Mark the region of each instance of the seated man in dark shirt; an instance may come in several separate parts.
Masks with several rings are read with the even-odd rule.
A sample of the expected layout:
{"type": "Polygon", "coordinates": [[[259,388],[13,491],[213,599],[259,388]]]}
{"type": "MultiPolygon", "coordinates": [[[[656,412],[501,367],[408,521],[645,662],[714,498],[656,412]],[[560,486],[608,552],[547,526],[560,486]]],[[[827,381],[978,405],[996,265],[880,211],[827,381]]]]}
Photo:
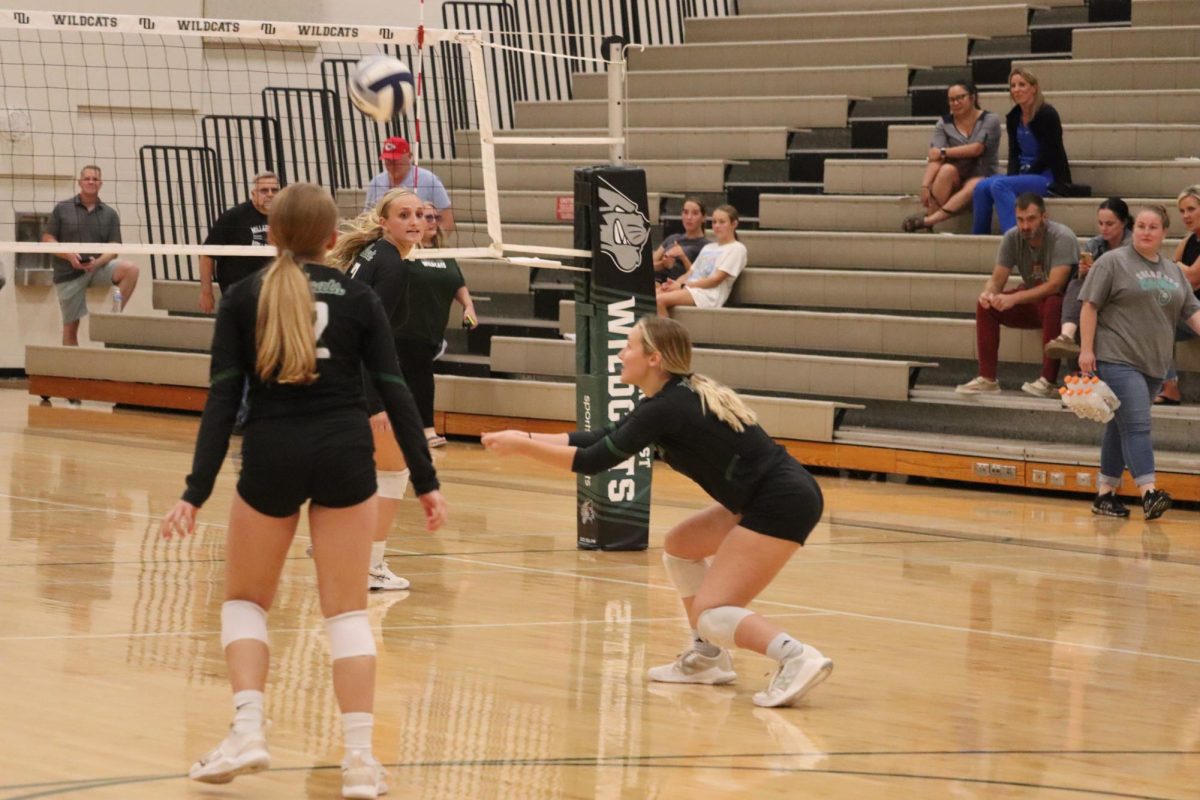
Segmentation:
{"type": "MultiPolygon", "coordinates": [[[[279,178],[273,173],[263,172],[254,177],[250,192],[250,200],[233,207],[219,217],[203,244],[215,245],[267,246],[267,216],[271,203],[280,190],[279,178]]],[[[212,286],[214,275],[223,293],[239,281],[270,263],[270,256],[225,256],[214,258],[203,254],[200,258],[200,279],[201,287],[199,307],[203,313],[212,313],[216,305],[212,286]]]]}

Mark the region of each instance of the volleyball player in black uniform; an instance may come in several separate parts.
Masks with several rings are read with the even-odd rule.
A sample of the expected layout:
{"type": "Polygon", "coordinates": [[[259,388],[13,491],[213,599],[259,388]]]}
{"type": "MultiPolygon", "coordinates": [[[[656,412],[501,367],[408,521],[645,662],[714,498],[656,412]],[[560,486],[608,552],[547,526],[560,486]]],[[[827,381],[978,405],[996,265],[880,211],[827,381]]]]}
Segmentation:
{"type": "Polygon", "coordinates": [[[497,454],[520,454],[589,475],[616,466],[652,444],[671,467],[696,481],[718,503],[676,525],[666,536],[663,559],[667,574],[679,592],[693,630],[692,642],[674,663],[649,669],[649,678],[662,682],[724,684],[736,679],[728,649],[738,645],[778,660],[780,665],[766,688],[753,696],[755,704],[767,707],[792,705],[831,673],[833,662],[810,645],[803,644],[745,606],[765,588],[805,540],[820,518],[824,506],[821,490],[808,472],[756,424],[754,414],[732,390],[690,370],[691,344],[685,328],[668,318],[646,317],[635,326],[621,355],[623,383],[639,386],[645,396],[632,412],[610,429],[568,434],[535,434],[513,430],[483,435],[483,444],[497,454]]]}
{"type": "Polygon", "coordinates": [[[200,426],[193,465],[182,500],[163,518],[162,535],[193,533],[197,510],[208,498],[225,455],[245,376],[250,378],[250,414],[245,427],[243,462],[227,535],[225,602],[221,614],[222,639],[234,695],[235,717],[231,732],[216,749],[191,766],[192,779],[223,784],[240,774],[264,770],[270,763],[263,730],[263,695],[268,667],[267,616],[303,505],[307,501],[322,613],[330,643],[335,694],[341,709],[346,748],[343,764],[343,797],[374,798],[386,791],[383,769],[371,754],[375,659],[375,644],[366,613],[366,573],[376,513],[372,434],[363,395],[363,366],[369,373],[408,460],[430,531],[440,526],[446,511],[413,400],[400,374],[388,324],[377,296],[368,288],[319,263],[336,238],[337,210],[326,190],[311,184],[294,184],[280,193],[270,212],[270,236],[281,253],[269,268],[238,283],[221,300],[214,333],[209,394],[200,426]]]}
{"type": "MultiPolygon", "coordinates": [[[[434,429],[434,384],[433,361],[447,324],[451,302],[457,298],[472,318],[474,309],[458,264],[452,260],[420,260],[418,249],[428,228],[419,197],[408,188],[389,189],[372,210],[352,221],[330,253],[330,263],[347,271],[349,276],[372,288],[380,298],[390,323],[403,375],[413,393],[430,448],[446,444],[434,429]]],[[[387,541],[407,486],[408,476],[404,457],[396,447],[381,405],[370,393],[368,397],[375,436],[379,511],[368,580],[371,590],[409,589],[409,581],[391,571],[384,556],[387,541]]]]}

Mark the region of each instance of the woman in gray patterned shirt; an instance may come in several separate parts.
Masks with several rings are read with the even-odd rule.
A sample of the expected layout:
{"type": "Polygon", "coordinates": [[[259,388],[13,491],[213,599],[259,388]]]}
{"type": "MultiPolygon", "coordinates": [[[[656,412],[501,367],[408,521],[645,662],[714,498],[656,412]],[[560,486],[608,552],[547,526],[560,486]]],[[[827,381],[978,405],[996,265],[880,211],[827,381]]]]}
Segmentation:
{"type": "Polygon", "coordinates": [[[903,228],[907,233],[927,229],[956,215],[970,207],[975,186],[983,179],[994,174],[998,168],[998,152],[1001,136],[1001,121],[999,115],[980,109],[977,89],[972,82],[964,80],[950,85],[947,96],[950,113],[938,120],[931,142],[919,197],[926,213],[911,216],[904,221],[903,228]]]}

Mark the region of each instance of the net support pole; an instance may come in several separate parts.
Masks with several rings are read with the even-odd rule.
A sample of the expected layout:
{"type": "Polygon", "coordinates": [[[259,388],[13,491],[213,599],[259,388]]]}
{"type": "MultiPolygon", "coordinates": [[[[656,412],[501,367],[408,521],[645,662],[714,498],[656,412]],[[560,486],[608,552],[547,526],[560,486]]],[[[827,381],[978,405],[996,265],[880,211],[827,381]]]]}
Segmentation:
{"type": "Polygon", "coordinates": [[[616,167],[625,163],[624,129],[625,125],[625,109],[624,86],[625,75],[624,52],[624,43],[617,36],[606,40],[608,47],[608,128],[609,138],[614,140],[609,146],[609,162],[616,167]]]}
{"type": "Polygon", "coordinates": [[[478,39],[472,38],[466,42],[472,73],[480,139],[480,159],[482,168],[483,188],[486,217],[486,226],[490,245],[500,253],[503,241],[496,169],[494,134],[482,47],[478,39]]]}
{"type": "MultiPolygon", "coordinates": [[[[577,428],[587,431],[602,429],[630,413],[641,394],[635,387],[620,382],[621,363],[618,357],[639,317],[656,311],[645,170],[620,166],[596,166],[575,170],[575,249],[591,251],[591,272],[576,279],[576,344],[577,428]]],[[[652,458],[649,447],[611,469],[593,476],[580,475],[577,480],[577,546],[582,549],[609,550],[640,550],[647,549],[652,458]]]]}

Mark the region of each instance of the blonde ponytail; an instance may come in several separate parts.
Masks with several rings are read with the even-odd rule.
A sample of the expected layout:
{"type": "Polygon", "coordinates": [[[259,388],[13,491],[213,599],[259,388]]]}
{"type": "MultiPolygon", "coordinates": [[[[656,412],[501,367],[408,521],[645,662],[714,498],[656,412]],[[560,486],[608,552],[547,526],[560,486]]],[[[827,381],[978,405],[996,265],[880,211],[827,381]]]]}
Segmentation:
{"type": "Polygon", "coordinates": [[[700,398],[702,411],[711,413],[719,420],[723,422],[739,433],[744,431],[746,427],[757,423],[757,416],[734,390],[702,374],[693,374],[689,377],[685,377],[684,381],[700,398]]]}
{"type": "Polygon", "coordinates": [[[279,248],[279,255],[264,273],[257,306],[255,371],[260,380],[286,384],[308,384],[317,380],[316,358],[315,303],[308,277],[300,265],[302,260],[320,262],[324,257],[327,243],[336,230],[337,209],[327,191],[315,185],[302,183],[286,187],[274,201],[268,219],[270,240],[279,248]]]}
{"type": "Polygon", "coordinates": [[[283,251],[265,273],[257,308],[256,341],[256,371],[261,381],[272,381],[282,384],[307,384],[317,380],[315,331],[314,326],[315,308],[309,280],[289,251],[283,251]]]}
{"type": "Polygon", "coordinates": [[[697,394],[701,402],[702,411],[713,415],[739,433],[758,422],[756,415],[734,390],[705,376],[691,373],[691,360],[692,348],[690,338],[685,328],[673,319],[654,316],[647,316],[638,321],[637,326],[641,331],[644,350],[648,354],[656,352],[660,354],[663,368],[669,373],[683,378],[686,385],[697,394]]]}

